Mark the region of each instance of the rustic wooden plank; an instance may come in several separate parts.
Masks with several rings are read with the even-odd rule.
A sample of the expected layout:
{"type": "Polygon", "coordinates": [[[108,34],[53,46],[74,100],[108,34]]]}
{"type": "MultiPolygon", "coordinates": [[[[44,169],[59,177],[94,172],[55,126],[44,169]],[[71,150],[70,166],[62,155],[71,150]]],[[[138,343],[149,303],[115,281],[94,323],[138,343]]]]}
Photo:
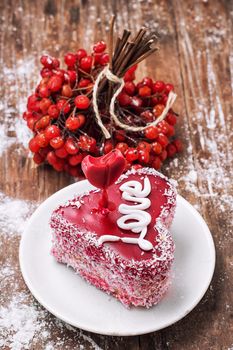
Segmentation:
{"type": "Polygon", "coordinates": [[[232,198],[230,176],[232,156],[231,151],[233,66],[232,31],[233,2],[172,0],[150,1],[88,1],[70,0],[65,2],[52,0],[31,2],[5,0],[0,3],[0,60],[1,64],[0,109],[0,125],[7,133],[8,137],[3,136],[0,149],[5,149],[0,155],[0,190],[4,193],[0,199],[5,221],[0,223],[1,240],[0,245],[0,256],[1,304],[5,306],[7,311],[6,317],[19,317],[20,330],[15,321],[9,326],[11,337],[5,328],[3,335],[8,342],[3,349],[11,349],[13,335],[21,336],[27,333],[28,339],[27,343],[30,349],[98,349],[160,349],[229,349],[232,345],[232,339],[228,330],[232,322],[232,272],[231,247],[232,241],[230,215],[230,207],[232,198]],[[168,164],[162,171],[179,181],[179,191],[200,210],[208,223],[214,236],[217,247],[217,269],[210,289],[198,307],[182,321],[162,331],[139,337],[106,337],[76,330],[59,321],[38,305],[25,286],[20,273],[18,263],[18,247],[20,232],[16,224],[29,214],[38,203],[59,189],[71,183],[73,179],[63,174],[57,174],[48,167],[34,167],[26,149],[22,147],[24,135],[20,134],[23,129],[18,119],[26,100],[38,80],[40,52],[47,52],[62,57],[66,51],[75,49],[81,45],[88,48],[97,39],[105,39],[108,28],[108,20],[112,12],[118,15],[116,23],[117,30],[127,27],[133,30],[144,24],[159,32],[161,49],[159,54],[141,65],[138,75],[150,75],[174,84],[179,96],[175,109],[180,113],[179,133],[185,144],[185,150],[178,158],[168,164]],[[17,221],[13,222],[7,206],[8,200],[18,212],[17,221]],[[30,326],[25,323],[29,314],[33,322],[30,326]],[[7,223],[16,225],[5,233],[7,223]],[[12,127],[16,123],[17,131],[12,127]]]}
{"type": "Polygon", "coordinates": [[[232,324],[232,311],[231,307],[232,293],[232,269],[227,262],[232,250],[231,224],[229,218],[229,213],[232,213],[232,193],[230,169],[232,162],[232,145],[229,132],[232,125],[232,77],[229,73],[230,69],[229,57],[233,54],[230,40],[226,42],[226,37],[230,38],[230,12],[225,3],[216,2],[212,3],[206,2],[187,2],[173,1],[173,6],[177,31],[179,56],[181,67],[182,80],[184,89],[185,107],[188,118],[188,123],[190,142],[195,169],[197,173],[197,190],[195,194],[201,201],[200,210],[209,225],[215,240],[217,251],[217,264],[214,278],[210,289],[196,309],[186,318],[167,330],[161,331],[165,335],[168,348],[175,349],[185,349],[189,348],[202,349],[227,349],[231,347],[232,339],[225,325],[232,324]]]}

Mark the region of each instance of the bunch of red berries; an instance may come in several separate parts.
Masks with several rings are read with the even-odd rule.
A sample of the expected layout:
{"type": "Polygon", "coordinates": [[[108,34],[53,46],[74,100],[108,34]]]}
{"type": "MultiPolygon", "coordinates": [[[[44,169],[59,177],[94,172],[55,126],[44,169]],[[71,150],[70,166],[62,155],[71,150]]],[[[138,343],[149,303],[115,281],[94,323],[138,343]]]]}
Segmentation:
{"type": "MultiPolygon", "coordinates": [[[[165,119],[156,126],[150,126],[143,132],[126,131],[115,126],[110,118],[106,101],[108,92],[100,94],[98,103],[101,116],[105,126],[111,134],[111,139],[105,140],[96,120],[92,105],[92,91],[96,78],[100,72],[109,61],[109,55],[105,52],[106,45],[102,40],[93,46],[93,51],[89,56],[84,49],[80,49],[75,53],[67,53],[64,58],[67,69],[61,69],[59,59],[45,55],[41,57],[42,68],[41,73],[42,78],[34,93],[28,99],[27,110],[22,116],[27,122],[27,126],[35,133],[29,144],[29,148],[34,154],[33,159],[36,164],[49,163],[56,171],[65,171],[74,176],[79,176],[81,169],[80,164],[83,158],[88,154],[96,156],[107,153],[116,148],[122,152],[127,161],[127,168],[134,164],[140,164],[144,166],[149,166],[159,169],[166,158],[173,157],[178,152],[182,150],[182,144],[178,139],[174,139],[174,126],[177,120],[177,116],[171,109],[165,119]]],[[[153,82],[151,78],[146,77],[140,83],[134,84],[136,66],[129,69],[124,76],[125,84],[124,89],[118,97],[117,105],[118,113],[125,124],[144,126],[159,118],[165,107],[169,93],[174,87],[161,81],[153,82]]]]}

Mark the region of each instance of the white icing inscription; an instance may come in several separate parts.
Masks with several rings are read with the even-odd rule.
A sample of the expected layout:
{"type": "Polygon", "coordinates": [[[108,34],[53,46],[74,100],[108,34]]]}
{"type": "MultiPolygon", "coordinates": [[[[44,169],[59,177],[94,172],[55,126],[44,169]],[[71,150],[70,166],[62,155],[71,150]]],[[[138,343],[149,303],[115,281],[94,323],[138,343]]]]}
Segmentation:
{"type": "Polygon", "coordinates": [[[138,233],[141,235],[137,238],[128,237],[122,238],[117,236],[111,235],[104,235],[100,237],[98,242],[101,244],[108,241],[110,242],[121,241],[125,243],[133,244],[137,244],[142,250],[148,251],[152,249],[153,247],[152,243],[145,239],[147,232],[147,227],[151,221],[151,216],[148,212],[144,211],[149,208],[152,202],[146,197],[150,194],[151,190],[151,185],[148,177],[144,177],[144,188],[142,188],[142,184],[137,181],[128,181],[121,185],[120,189],[123,193],[122,198],[128,201],[133,202],[133,205],[121,204],[118,209],[121,214],[124,214],[117,221],[117,225],[122,229],[126,230],[130,230],[134,233],[138,233]]]}

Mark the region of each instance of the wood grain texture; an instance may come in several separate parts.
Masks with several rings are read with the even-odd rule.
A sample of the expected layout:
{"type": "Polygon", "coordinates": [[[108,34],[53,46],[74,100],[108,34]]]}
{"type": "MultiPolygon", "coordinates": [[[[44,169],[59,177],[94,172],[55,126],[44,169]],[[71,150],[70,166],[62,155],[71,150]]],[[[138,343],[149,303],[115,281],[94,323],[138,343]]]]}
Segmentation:
{"type": "MultiPolygon", "coordinates": [[[[166,164],[162,171],[178,181],[178,191],[197,208],[206,220],[214,237],[217,253],[216,271],[210,287],[203,299],[191,313],[173,326],[158,332],[138,337],[107,337],[73,329],[59,321],[40,306],[29,293],[21,277],[18,262],[18,248],[20,237],[17,227],[9,227],[10,232],[5,232],[5,224],[0,220],[0,279],[0,305],[10,312],[31,314],[35,327],[28,332],[28,341],[21,349],[78,349],[177,350],[201,349],[228,350],[233,349],[233,285],[233,281],[232,189],[233,51],[233,1],[206,0],[114,1],[84,0],[48,1],[1,0],[0,5],[0,60],[1,64],[0,109],[1,128],[0,187],[2,203],[10,198],[13,203],[17,200],[28,208],[28,213],[51,194],[75,180],[65,175],[53,172],[49,167],[35,167],[23,143],[23,136],[18,134],[23,124],[18,125],[27,97],[35,86],[40,68],[39,57],[43,51],[61,57],[67,52],[82,46],[88,49],[97,39],[106,39],[109,17],[113,12],[117,15],[116,28],[119,32],[124,26],[134,30],[145,24],[160,34],[160,52],[141,65],[137,76],[150,75],[156,79],[174,83],[179,98],[174,109],[180,114],[177,131],[185,145],[185,150],[178,158],[166,164]]],[[[9,329],[0,328],[0,348],[12,349],[19,331],[16,326],[9,325],[9,329]]]]}

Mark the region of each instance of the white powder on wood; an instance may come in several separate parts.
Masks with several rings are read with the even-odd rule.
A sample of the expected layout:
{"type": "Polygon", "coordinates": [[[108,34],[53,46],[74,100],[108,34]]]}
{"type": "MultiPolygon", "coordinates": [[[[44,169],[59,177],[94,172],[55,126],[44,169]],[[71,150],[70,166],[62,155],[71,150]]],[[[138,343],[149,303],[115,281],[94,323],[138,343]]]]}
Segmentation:
{"type": "Polygon", "coordinates": [[[11,198],[7,196],[0,192],[0,232],[4,235],[21,235],[25,227],[27,218],[31,215],[36,208],[38,204],[34,202],[27,201],[11,198]]]}
{"type": "Polygon", "coordinates": [[[16,61],[14,67],[8,67],[4,65],[0,72],[0,78],[3,83],[0,87],[0,91],[5,88],[4,100],[1,101],[0,106],[0,112],[2,124],[0,126],[0,136],[1,140],[0,145],[0,156],[9,148],[15,145],[22,150],[28,148],[28,142],[32,135],[32,132],[27,128],[26,123],[22,118],[22,114],[26,110],[27,98],[33,91],[33,87],[34,87],[39,78],[35,58],[29,56],[26,60],[21,59],[16,61]]]}

